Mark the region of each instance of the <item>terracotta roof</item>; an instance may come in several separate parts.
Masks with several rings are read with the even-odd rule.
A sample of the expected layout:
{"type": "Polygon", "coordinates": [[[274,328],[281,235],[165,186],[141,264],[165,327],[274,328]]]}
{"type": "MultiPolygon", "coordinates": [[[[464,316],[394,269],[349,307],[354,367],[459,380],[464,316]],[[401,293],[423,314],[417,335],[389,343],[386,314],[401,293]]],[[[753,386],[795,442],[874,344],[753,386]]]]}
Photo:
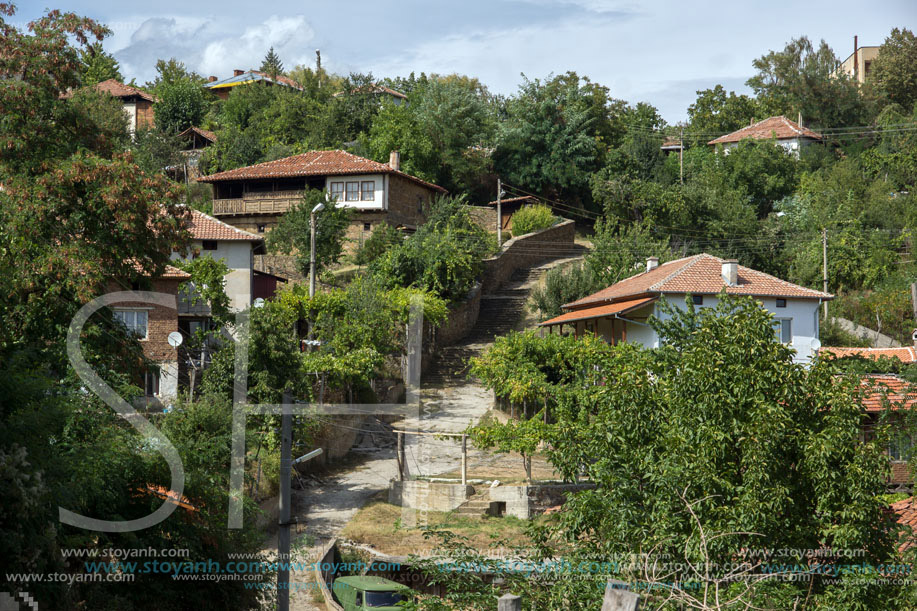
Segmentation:
{"type": "MultiPolygon", "coordinates": [[[[168,264],[165,267],[164,272],[156,278],[179,279],[187,279],[191,278],[191,275],[184,271],[168,264]]],[[[137,272],[143,273],[144,271],[138,262],[134,261],[131,263],[137,272]]]]}
{"type": "Polygon", "coordinates": [[[114,79],[110,79],[98,83],[92,87],[99,91],[107,93],[115,97],[122,98],[136,96],[151,102],[155,102],[159,101],[156,97],[140,89],[122,83],[114,79]]]}
{"type": "Polygon", "coordinates": [[[600,318],[617,314],[622,314],[637,309],[655,301],[654,297],[626,301],[589,308],[581,309],[566,313],[539,324],[539,326],[544,326],[555,325],[589,319],[600,318]]]}
{"type": "Polygon", "coordinates": [[[564,305],[563,309],[576,309],[599,303],[620,301],[640,296],[667,294],[717,294],[725,290],[726,294],[760,297],[776,297],[806,299],[832,299],[832,295],[800,286],[743,266],[738,265],[738,285],[728,287],[722,279],[722,259],[704,253],[662,264],[648,272],[643,272],[581,299],[564,305]]]}
{"type": "MultiPolygon", "coordinates": [[[[522,203],[527,201],[538,202],[538,198],[533,196],[521,196],[517,197],[501,199],[501,204],[509,204],[522,203]]],[[[487,203],[487,205],[496,206],[498,202],[495,200],[487,203]]]]}
{"type": "Polygon", "coordinates": [[[866,411],[870,413],[882,412],[888,404],[895,409],[909,409],[917,406],[917,389],[908,382],[897,376],[884,374],[875,374],[862,377],[861,383],[864,391],[862,403],[866,411]]]}
{"type": "Polygon", "coordinates": [[[208,140],[212,142],[217,142],[217,137],[214,132],[191,126],[179,134],[179,137],[183,137],[195,133],[208,140]]]}
{"type": "Polygon", "coordinates": [[[838,347],[823,347],[819,350],[819,354],[832,355],[838,358],[854,356],[859,356],[876,360],[885,357],[898,359],[906,363],[910,363],[917,362],[917,349],[913,347],[885,348],[838,347]]]}
{"type": "Polygon", "coordinates": [[[665,150],[666,149],[672,149],[677,150],[681,148],[682,144],[680,140],[676,139],[667,139],[662,143],[661,148],[665,150]]]}
{"type": "Polygon", "coordinates": [[[773,138],[780,140],[801,137],[817,140],[822,140],[821,135],[783,116],[776,116],[764,120],[717,138],[708,142],[709,145],[736,142],[749,138],[759,140],[765,140],[773,138]]]}
{"type": "Polygon", "coordinates": [[[389,165],[354,155],[343,150],[333,150],[329,151],[311,151],[285,158],[227,171],[199,178],[198,182],[216,182],[223,181],[307,176],[328,176],[379,173],[398,175],[436,191],[445,193],[446,189],[415,177],[392,169],[389,165]]]}
{"type": "Polygon", "coordinates": [[[188,228],[191,233],[193,239],[200,240],[245,241],[261,241],[263,238],[261,236],[236,228],[213,217],[196,210],[192,210],[188,228]]]}

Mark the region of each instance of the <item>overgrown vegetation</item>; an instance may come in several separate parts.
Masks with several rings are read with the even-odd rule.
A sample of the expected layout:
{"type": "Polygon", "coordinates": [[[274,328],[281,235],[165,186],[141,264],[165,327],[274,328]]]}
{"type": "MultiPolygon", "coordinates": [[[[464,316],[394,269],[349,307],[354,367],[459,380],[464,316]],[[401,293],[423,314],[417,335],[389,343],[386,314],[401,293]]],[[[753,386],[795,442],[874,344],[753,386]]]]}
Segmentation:
{"type": "Polygon", "coordinates": [[[549,228],[555,224],[557,220],[548,206],[541,205],[525,206],[512,215],[512,227],[515,235],[518,236],[549,228]]]}

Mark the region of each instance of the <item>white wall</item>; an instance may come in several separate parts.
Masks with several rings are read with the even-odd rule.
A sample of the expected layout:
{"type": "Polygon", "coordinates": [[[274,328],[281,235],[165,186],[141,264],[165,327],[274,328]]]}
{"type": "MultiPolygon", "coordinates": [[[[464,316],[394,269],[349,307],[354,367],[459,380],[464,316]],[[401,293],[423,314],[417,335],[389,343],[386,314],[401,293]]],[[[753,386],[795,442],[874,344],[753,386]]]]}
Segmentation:
{"type": "MultiPolygon", "coordinates": [[[[224,277],[224,289],[230,300],[230,308],[234,313],[248,308],[252,304],[253,282],[253,259],[252,242],[244,240],[217,241],[217,250],[203,250],[201,240],[193,240],[192,247],[199,252],[201,257],[208,256],[214,259],[222,259],[230,270],[224,277]]],[[[187,260],[191,254],[182,257],[177,253],[173,253],[172,258],[176,259],[181,258],[187,260]]]]}
{"type": "MultiPolygon", "coordinates": [[[[796,351],[795,362],[809,362],[814,355],[812,348],[812,341],[818,338],[818,312],[819,304],[818,300],[786,299],[786,307],[778,308],[776,304],[776,298],[757,298],[767,311],[773,314],[775,319],[790,319],[792,326],[791,330],[793,340],[791,346],[796,351]]],[[[654,331],[650,330],[652,337],[643,337],[641,342],[635,332],[632,340],[631,330],[629,326],[628,331],[628,341],[638,341],[644,345],[652,347],[658,346],[658,339],[654,331]]],[[[685,306],[685,294],[666,294],[666,298],[669,303],[678,307],[683,310],[685,306]]],[[[703,295],[703,305],[694,308],[716,307],[720,298],[716,295],[703,295]]],[[[663,320],[672,318],[661,311],[657,302],[654,306],[656,316],[663,320]]]]}
{"type": "Polygon", "coordinates": [[[367,175],[339,176],[330,176],[326,178],[325,190],[330,194],[332,182],[341,182],[345,183],[345,194],[346,192],[346,183],[351,182],[374,181],[375,196],[373,201],[359,201],[353,202],[341,201],[340,203],[348,207],[360,209],[368,209],[381,210],[388,209],[388,203],[385,196],[384,179],[384,174],[369,174],[367,175]]]}
{"type": "MultiPolygon", "coordinates": [[[[780,139],[776,140],[776,145],[783,147],[787,152],[798,158],[802,148],[812,142],[812,140],[808,138],[790,138],[788,139],[780,139]]],[[[729,154],[730,150],[736,147],[740,143],[734,142],[722,144],[724,154],[729,154]]]]}

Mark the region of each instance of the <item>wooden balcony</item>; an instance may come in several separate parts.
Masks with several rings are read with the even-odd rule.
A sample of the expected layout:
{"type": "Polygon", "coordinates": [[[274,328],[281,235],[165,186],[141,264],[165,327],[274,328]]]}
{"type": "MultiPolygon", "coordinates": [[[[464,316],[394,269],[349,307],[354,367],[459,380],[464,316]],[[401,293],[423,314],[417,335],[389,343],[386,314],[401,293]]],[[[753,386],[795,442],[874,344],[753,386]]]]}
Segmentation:
{"type": "Polygon", "coordinates": [[[213,214],[217,216],[224,215],[269,214],[277,214],[285,212],[302,199],[302,191],[276,191],[278,192],[246,193],[242,198],[224,199],[213,199],[213,214]]]}

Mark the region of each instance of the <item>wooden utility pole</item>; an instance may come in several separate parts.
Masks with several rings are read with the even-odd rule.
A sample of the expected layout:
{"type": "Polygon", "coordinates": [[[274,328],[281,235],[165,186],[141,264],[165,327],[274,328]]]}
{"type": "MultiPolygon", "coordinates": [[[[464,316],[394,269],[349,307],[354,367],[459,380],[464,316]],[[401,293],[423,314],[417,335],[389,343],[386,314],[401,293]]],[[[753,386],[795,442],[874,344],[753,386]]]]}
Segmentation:
{"type": "MultiPolygon", "coordinates": [[[[823,228],[822,234],[823,242],[823,292],[828,293],[828,282],[827,259],[827,229],[823,228]]],[[[828,314],[828,305],[827,300],[823,302],[824,316],[827,321],[828,314]]]]}
{"type": "Polygon", "coordinates": [[[501,207],[502,187],[502,182],[498,177],[497,182],[497,210],[496,217],[498,246],[502,246],[502,211],[501,207]]]}
{"type": "Polygon", "coordinates": [[[467,435],[463,434],[461,444],[462,448],[461,467],[461,478],[463,486],[467,486],[467,435]]]}
{"type": "Polygon", "coordinates": [[[683,163],[684,141],[684,128],[682,125],[681,129],[679,147],[679,155],[680,177],[680,184],[684,185],[683,178],[683,163]]]}
{"type": "Polygon", "coordinates": [[[290,392],[286,391],[283,396],[283,407],[281,421],[280,493],[279,500],[278,559],[279,563],[277,581],[277,607],[279,611],[289,611],[290,559],[290,529],[291,497],[290,482],[292,462],[292,402],[290,392]]]}
{"type": "Polygon", "coordinates": [[[404,481],[404,432],[397,432],[397,453],[396,455],[398,470],[399,481],[404,481]]]}
{"type": "Polygon", "coordinates": [[[917,283],[911,283],[910,288],[911,288],[912,308],[914,318],[917,319],[917,283]]]}

